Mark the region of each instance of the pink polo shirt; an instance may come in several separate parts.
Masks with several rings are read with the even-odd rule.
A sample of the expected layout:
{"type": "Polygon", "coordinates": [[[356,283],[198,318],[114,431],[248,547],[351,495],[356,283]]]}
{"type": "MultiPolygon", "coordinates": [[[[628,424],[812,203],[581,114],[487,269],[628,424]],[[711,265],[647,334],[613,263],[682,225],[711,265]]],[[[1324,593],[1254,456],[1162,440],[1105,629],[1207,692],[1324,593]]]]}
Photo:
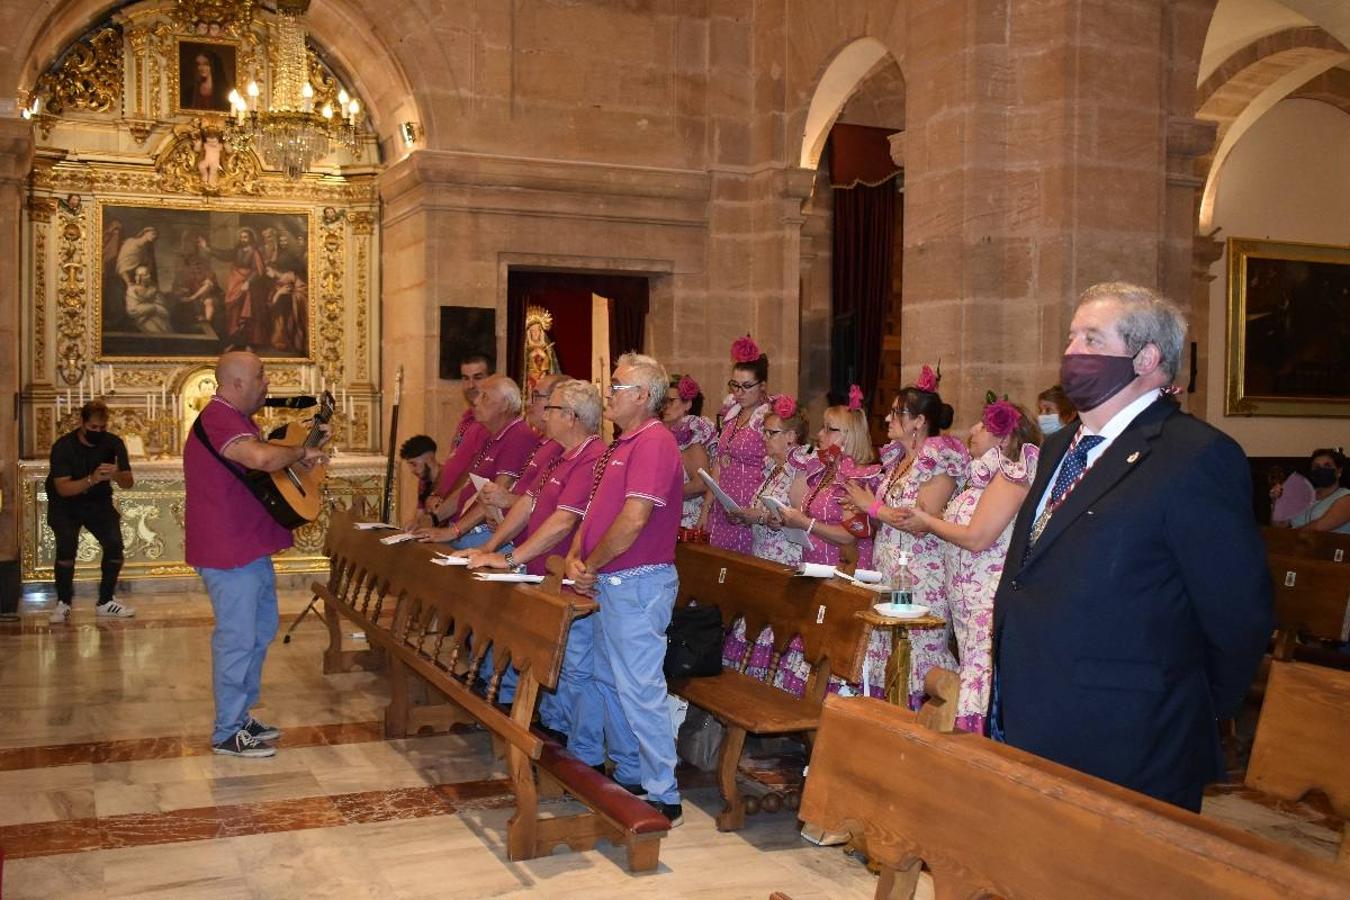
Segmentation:
{"type": "Polygon", "coordinates": [[[642,566],[674,563],[676,541],[682,510],[683,468],[679,449],[674,437],[659,419],[654,418],[616,439],[594,495],[590,496],[590,485],[585,486],[585,493],[578,495],[570,483],[558,505],[575,509],[586,508],[580,529],[582,557],[587,557],[595,549],[630,497],[647,500],[654,504],[650,518],[629,549],[601,568],[600,572],[615,572],[642,566]]]}
{"type": "MultiPolygon", "coordinates": [[[[504,475],[517,479],[521,476],[530,456],[539,442],[539,437],[528,425],[523,418],[518,417],[506,425],[496,434],[489,438],[472,462],[469,473],[492,480],[504,475]]],[[[460,494],[457,508],[461,514],[469,500],[476,492],[471,480],[463,486],[460,494]]]]}
{"type": "MultiPolygon", "coordinates": [[[[199,440],[191,431],[184,447],[185,503],[185,560],[195,568],[233,569],[293,546],[293,535],[271,517],[261,503],[226,465],[236,466],[228,460],[222,465],[199,440]]],[[[258,427],[247,415],[216,395],[200,415],[207,437],[222,456],[229,445],[241,439],[261,437],[258,427]]]]}
{"type": "Polygon", "coordinates": [[[462,421],[461,426],[464,430],[451,456],[442,467],[435,489],[437,495],[443,497],[447,496],[456,482],[468,472],[473,461],[490,437],[486,428],[474,418],[466,424],[462,421]]]}
{"type": "Polygon", "coordinates": [[[517,496],[523,496],[533,491],[544,472],[549,471],[563,453],[562,445],[551,439],[544,439],[533,452],[522,474],[512,487],[511,493],[517,496]]]}
{"type": "MultiPolygon", "coordinates": [[[[540,471],[540,484],[529,493],[535,502],[526,526],[515,542],[521,543],[538,529],[560,506],[559,501],[565,490],[574,482],[579,483],[587,494],[593,481],[594,465],[606,448],[603,439],[592,435],[570,451],[554,458],[558,464],[540,471]]],[[[551,553],[542,553],[526,565],[529,574],[546,575],[546,560],[551,553]]],[[[565,555],[575,531],[575,526],[559,540],[551,552],[565,555]]],[[[575,509],[568,509],[579,517],[583,514],[575,509]]]]}

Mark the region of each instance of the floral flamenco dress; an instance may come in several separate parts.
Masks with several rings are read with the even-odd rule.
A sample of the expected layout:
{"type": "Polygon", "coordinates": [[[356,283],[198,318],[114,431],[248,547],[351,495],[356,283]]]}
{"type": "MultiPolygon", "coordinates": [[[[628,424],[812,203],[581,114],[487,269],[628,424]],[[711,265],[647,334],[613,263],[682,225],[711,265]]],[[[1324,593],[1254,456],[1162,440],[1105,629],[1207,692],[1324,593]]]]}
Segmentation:
{"type": "MultiPolygon", "coordinates": [[[[951,618],[958,644],[960,688],[955,725],[962,730],[979,734],[984,733],[991,683],[993,601],[1001,578],[1013,524],[1012,520],[989,548],[976,553],[944,541],[947,594],[951,618]]],[[[1028,487],[1035,476],[1039,457],[1039,448],[1029,443],[1023,445],[1018,460],[1007,459],[996,446],[970,463],[968,484],[965,489],[954,496],[944,513],[945,520],[960,525],[969,525],[985,490],[1000,474],[1014,484],[1028,487]]]]}
{"type": "MultiPolygon", "coordinates": [[[[898,575],[900,554],[908,554],[910,572],[913,578],[913,602],[927,607],[932,615],[943,618],[946,622],[941,628],[909,629],[912,662],[908,686],[911,708],[917,708],[923,696],[923,682],[928,671],[935,666],[956,670],[958,666],[948,647],[951,630],[951,617],[947,597],[944,552],[945,543],[931,533],[919,537],[883,523],[878,529],[873,552],[874,567],[894,586],[898,575]]],[[[956,480],[955,493],[962,490],[967,479],[970,457],[964,443],[948,435],[939,435],[924,439],[912,463],[906,468],[898,465],[877,494],[885,505],[900,508],[916,506],[920,489],[934,477],[945,474],[956,480]]]]}
{"type": "MultiPolygon", "coordinates": [[[[807,494],[803,502],[803,511],[818,523],[841,525],[845,517],[843,505],[848,498],[844,485],[852,480],[874,490],[883,470],[878,464],[858,465],[850,457],[843,457],[837,464],[824,462],[818,455],[805,461],[803,468],[807,483],[807,494]]],[[[774,685],[799,697],[804,694],[811,669],[803,655],[803,646],[799,637],[794,637],[784,654],[774,678],[774,685]]],[[[840,547],[811,534],[802,553],[802,562],[837,565],[840,559],[840,547]]],[[[865,569],[872,568],[873,547],[871,538],[858,540],[857,547],[859,556],[856,568],[865,569]]],[[[884,697],[884,683],[880,679],[869,684],[869,696],[884,697]]],[[[832,675],[829,680],[829,691],[836,694],[845,683],[832,675]]],[[[861,693],[861,686],[849,685],[855,693],[861,693]]]]}
{"type": "MultiPolygon", "coordinates": [[[[797,568],[801,563],[802,547],[788,540],[782,529],[776,530],[764,525],[752,525],[753,553],[756,557],[797,568]]],[[[795,464],[791,459],[782,465],[770,463],[765,477],[754,494],[749,509],[769,511],[763,500],[767,496],[788,506],[790,489],[802,461],[799,456],[795,464]]],[[[772,630],[766,627],[755,643],[744,673],[760,680],[767,679],[773,651],[772,630]]],[[[724,641],[723,664],[733,669],[739,665],[747,649],[744,620],[739,621],[724,641]]]]}
{"type": "MultiPolygon", "coordinates": [[[[702,416],[686,415],[669,427],[681,453],[698,443],[704,445],[711,459],[716,458],[717,434],[712,422],[702,416]]],[[[682,505],[681,528],[692,528],[696,526],[701,513],[703,493],[695,496],[685,498],[682,505]]],[[[688,483],[690,478],[686,470],[683,476],[684,483],[688,483]]]]}
{"type": "MultiPolygon", "coordinates": [[[[762,428],[764,419],[771,409],[767,401],[755,407],[745,425],[738,425],[737,420],[743,409],[732,401],[725,406],[722,415],[723,426],[717,440],[718,481],[723,490],[741,507],[749,506],[755,491],[764,478],[766,451],[762,428]]],[[[747,555],[752,554],[753,536],[750,526],[731,522],[722,506],[714,500],[709,515],[709,543],[713,546],[747,555]]]]}

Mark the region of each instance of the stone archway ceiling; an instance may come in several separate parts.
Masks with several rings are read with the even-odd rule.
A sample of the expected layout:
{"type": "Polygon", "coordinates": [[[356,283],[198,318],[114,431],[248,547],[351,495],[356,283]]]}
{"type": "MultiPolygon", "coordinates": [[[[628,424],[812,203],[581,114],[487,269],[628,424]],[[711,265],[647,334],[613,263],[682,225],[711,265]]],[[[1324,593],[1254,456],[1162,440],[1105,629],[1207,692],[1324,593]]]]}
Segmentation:
{"type": "Polygon", "coordinates": [[[877,65],[891,55],[886,45],[874,38],[860,38],[842,48],[833,58],[819,79],[808,109],[799,162],[800,167],[814,170],[818,164],[832,125],[847,101],[877,65]]]}

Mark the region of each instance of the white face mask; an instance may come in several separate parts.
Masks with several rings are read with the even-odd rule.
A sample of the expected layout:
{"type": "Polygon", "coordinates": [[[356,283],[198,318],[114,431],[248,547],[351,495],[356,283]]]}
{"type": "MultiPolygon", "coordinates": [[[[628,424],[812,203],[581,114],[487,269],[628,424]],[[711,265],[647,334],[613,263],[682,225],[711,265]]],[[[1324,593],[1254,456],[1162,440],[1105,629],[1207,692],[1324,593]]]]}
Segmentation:
{"type": "Polygon", "coordinates": [[[1063,425],[1057,414],[1043,414],[1038,416],[1038,423],[1041,430],[1046,437],[1062,429],[1063,425]]]}

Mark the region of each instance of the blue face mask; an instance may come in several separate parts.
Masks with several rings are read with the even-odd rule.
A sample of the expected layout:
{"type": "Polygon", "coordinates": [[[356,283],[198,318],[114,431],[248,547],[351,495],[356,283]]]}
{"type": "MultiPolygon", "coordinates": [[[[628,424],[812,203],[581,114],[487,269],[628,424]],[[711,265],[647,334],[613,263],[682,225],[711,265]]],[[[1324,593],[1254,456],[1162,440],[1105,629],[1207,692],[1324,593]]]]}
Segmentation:
{"type": "Polygon", "coordinates": [[[1063,424],[1060,420],[1058,414],[1042,414],[1038,416],[1038,424],[1043,434],[1048,436],[1063,428],[1063,424]]]}

